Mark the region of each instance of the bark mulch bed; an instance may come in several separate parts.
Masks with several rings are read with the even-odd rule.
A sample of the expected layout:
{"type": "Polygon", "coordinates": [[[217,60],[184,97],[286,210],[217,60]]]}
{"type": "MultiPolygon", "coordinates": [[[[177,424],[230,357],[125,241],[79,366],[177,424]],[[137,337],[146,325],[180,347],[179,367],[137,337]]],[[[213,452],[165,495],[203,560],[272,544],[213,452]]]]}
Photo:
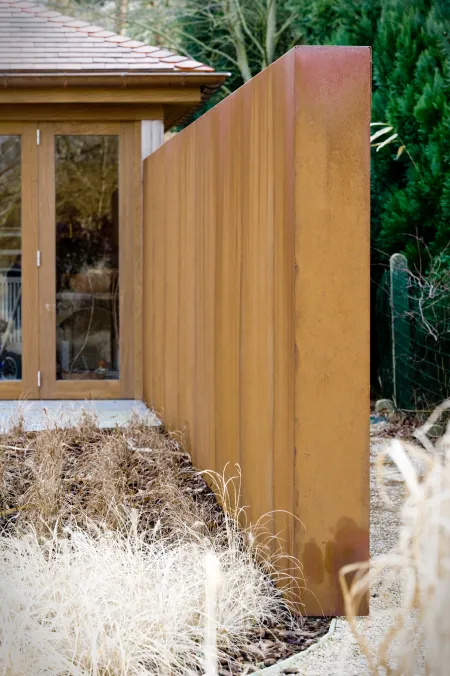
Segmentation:
{"type": "MultiPolygon", "coordinates": [[[[19,423],[0,439],[0,528],[13,532],[22,525],[31,524],[38,530],[44,523],[59,528],[70,522],[82,525],[96,519],[112,528],[116,527],[117,513],[110,510],[111,502],[138,509],[141,515],[140,527],[144,530],[153,529],[156,523],[161,530],[169,533],[182,519],[191,529],[200,526],[211,534],[223,524],[224,515],[211,489],[193,466],[181,443],[162,428],[150,428],[137,419],[125,428],[101,431],[92,417],[86,415],[76,428],[62,428],[41,432],[25,432],[19,423]]],[[[236,654],[229,654],[220,663],[220,676],[247,674],[272,665],[308,648],[329,631],[330,618],[298,618],[294,623],[286,612],[286,622],[275,626],[258,627],[248,644],[236,654]]],[[[293,667],[284,673],[297,673],[293,667]]]]}
{"type": "MultiPolygon", "coordinates": [[[[240,655],[230,655],[230,661],[222,659],[219,672],[220,676],[226,676],[248,674],[261,669],[275,664],[307,649],[328,632],[331,620],[320,617],[316,618],[312,617],[303,619],[301,627],[295,628],[279,625],[272,627],[262,628],[245,650],[240,651],[240,655]]],[[[300,673],[296,667],[288,667],[281,673],[286,674],[300,673]]]]}

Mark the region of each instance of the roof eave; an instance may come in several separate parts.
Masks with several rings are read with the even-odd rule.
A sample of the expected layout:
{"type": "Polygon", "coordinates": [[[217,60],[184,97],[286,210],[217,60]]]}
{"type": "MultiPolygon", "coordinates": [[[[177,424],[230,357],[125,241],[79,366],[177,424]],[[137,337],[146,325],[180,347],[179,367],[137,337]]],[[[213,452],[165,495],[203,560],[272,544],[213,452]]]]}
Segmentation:
{"type": "Polygon", "coordinates": [[[0,87],[4,89],[8,88],[43,89],[78,87],[88,88],[103,87],[117,88],[163,86],[186,87],[210,87],[216,90],[231,74],[226,72],[173,72],[131,71],[114,69],[114,71],[103,70],[99,71],[41,71],[0,71],[0,87]]]}
{"type": "MultiPolygon", "coordinates": [[[[78,90],[92,90],[92,103],[95,98],[95,89],[102,90],[128,90],[134,101],[139,101],[142,93],[142,101],[144,101],[144,93],[151,89],[162,93],[172,88],[178,91],[178,102],[181,106],[176,118],[169,121],[165,114],[165,126],[166,130],[176,125],[185,125],[189,123],[199,108],[218,91],[230,74],[226,72],[171,72],[101,71],[20,71],[0,71],[0,104],[3,90],[5,97],[8,91],[21,91],[25,98],[27,90],[37,92],[42,89],[46,96],[49,91],[72,91],[76,98],[78,90]],[[191,93],[196,91],[198,95],[194,104],[191,93]]],[[[114,106],[120,105],[116,100],[114,106]]],[[[162,95],[160,103],[164,103],[162,95]]]]}

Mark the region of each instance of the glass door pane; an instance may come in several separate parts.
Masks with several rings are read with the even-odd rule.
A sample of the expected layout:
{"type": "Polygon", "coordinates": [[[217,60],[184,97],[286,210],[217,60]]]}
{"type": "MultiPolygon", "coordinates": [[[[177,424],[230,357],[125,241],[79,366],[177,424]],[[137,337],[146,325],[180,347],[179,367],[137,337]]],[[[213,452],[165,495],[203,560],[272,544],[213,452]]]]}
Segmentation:
{"type": "Polygon", "coordinates": [[[119,197],[119,137],[114,135],[56,135],[55,140],[56,283],[56,380],[119,380],[119,197]]]}
{"type": "Polygon", "coordinates": [[[0,380],[21,380],[22,376],[22,250],[21,227],[21,135],[0,135],[0,380]]]}

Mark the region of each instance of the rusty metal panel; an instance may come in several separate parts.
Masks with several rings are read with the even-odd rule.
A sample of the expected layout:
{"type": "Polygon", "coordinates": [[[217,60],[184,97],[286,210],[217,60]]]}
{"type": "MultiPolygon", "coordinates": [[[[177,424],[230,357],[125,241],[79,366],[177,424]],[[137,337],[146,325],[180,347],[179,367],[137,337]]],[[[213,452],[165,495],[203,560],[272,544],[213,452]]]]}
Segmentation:
{"type": "Polygon", "coordinates": [[[338,566],[368,557],[368,403],[369,363],[368,324],[370,50],[366,48],[295,48],[146,159],[144,177],[144,366],[144,399],[160,413],[170,428],[186,427],[190,450],[197,466],[222,472],[226,462],[239,463],[243,473],[243,503],[249,505],[252,520],[271,510],[276,510],[271,527],[285,538],[286,553],[300,557],[304,567],[306,613],[342,613],[337,577],[338,566]],[[291,511],[302,523],[285,515],[291,511]]]}
{"type": "Polygon", "coordinates": [[[351,561],[368,559],[369,505],[369,391],[369,193],[370,51],[364,48],[307,48],[296,50],[295,79],[297,113],[295,120],[295,256],[296,260],[295,307],[296,370],[295,379],[296,513],[305,526],[305,531],[298,531],[295,552],[303,562],[306,587],[310,590],[305,598],[310,612],[319,612],[322,607],[328,612],[344,613],[337,578],[339,568],[351,561]]]}

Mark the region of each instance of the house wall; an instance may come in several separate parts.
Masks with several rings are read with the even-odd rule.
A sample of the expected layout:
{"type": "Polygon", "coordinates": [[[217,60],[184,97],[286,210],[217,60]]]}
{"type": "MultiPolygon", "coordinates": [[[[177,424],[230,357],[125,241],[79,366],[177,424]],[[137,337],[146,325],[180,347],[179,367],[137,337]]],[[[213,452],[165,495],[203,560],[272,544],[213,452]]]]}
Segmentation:
{"type": "Polygon", "coordinates": [[[301,47],[294,49],[152,154],[144,163],[143,382],[145,401],[156,409],[169,429],[186,427],[189,447],[196,467],[234,473],[236,462],[242,469],[242,498],[252,521],[276,509],[270,528],[284,538],[286,552],[299,558],[303,566],[304,601],[307,614],[340,614],[343,610],[337,575],[341,565],[368,558],[369,500],[369,179],[370,53],[369,48],[301,47]]]}

